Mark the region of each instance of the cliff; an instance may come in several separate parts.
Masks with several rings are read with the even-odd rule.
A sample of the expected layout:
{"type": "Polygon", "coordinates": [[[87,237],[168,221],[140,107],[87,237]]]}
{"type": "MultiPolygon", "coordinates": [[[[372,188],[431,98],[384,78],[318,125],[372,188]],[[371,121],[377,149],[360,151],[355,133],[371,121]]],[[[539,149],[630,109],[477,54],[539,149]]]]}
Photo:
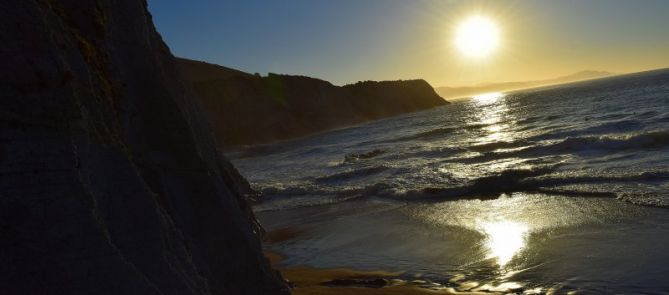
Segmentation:
{"type": "Polygon", "coordinates": [[[369,81],[338,87],[328,82],[310,77],[272,74],[265,76],[253,75],[216,65],[184,59],[178,59],[178,64],[186,79],[191,82],[210,121],[219,144],[226,145],[255,144],[296,137],[339,127],[426,109],[447,104],[425,80],[392,81],[377,82],[369,81]]]}
{"type": "Polygon", "coordinates": [[[281,294],[289,292],[281,278],[269,266],[261,251],[258,226],[245,200],[253,192],[228,161],[220,157],[213,138],[197,107],[190,87],[182,81],[173,57],[154,28],[144,0],[111,1],[39,0],[7,0],[0,3],[0,60],[0,97],[0,294],[281,294]]]}

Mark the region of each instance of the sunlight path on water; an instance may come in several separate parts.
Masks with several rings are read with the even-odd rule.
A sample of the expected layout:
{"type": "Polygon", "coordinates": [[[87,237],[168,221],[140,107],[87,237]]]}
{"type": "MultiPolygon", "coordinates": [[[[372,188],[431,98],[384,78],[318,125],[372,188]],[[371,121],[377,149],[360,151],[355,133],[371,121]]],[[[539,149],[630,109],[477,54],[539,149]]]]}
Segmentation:
{"type": "Polygon", "coordinates": [[[483,130],[487,132],[486,136],[479,138],[481,144],[486,144],[501,141],[513,141],[512,134],[508,132],[512,126],[508,123],[506,119],[511,113],[509,108],[504,100],[506,95],[502,93],[487,93],[471,97],[476,106],[477,113],[470,117],[469,125],[483,125],[483,130]]]}
{"type": "Polygon", "coordinates": [[[477,95],[472,97],[472,99],[476,101],[478,103],[484,105],[493,103],[497,101],[505,96],[503,93],[498,92],[494,92],[492,93],[486,93],[477,95]]]}

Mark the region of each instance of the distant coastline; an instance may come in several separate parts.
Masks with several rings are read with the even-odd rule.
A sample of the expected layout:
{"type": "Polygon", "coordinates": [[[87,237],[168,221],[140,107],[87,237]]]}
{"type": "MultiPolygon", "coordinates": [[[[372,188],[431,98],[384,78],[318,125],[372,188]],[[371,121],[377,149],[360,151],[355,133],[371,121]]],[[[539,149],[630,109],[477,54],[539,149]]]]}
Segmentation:
{"type": "Polygon", "coordinates": [[[613,76],[617,74],[605,71],[586,70],[566,76],[550,79],[541,80],[521,81],[510,82],[490,83],[468,86],[452,87],[444,86],[435,88],[435,91],[441,96],[447,99],[458,99],[484,93],[495,92],[511,91],[534,88],[556,85],[580,81],[602,78],[613,76]]]}

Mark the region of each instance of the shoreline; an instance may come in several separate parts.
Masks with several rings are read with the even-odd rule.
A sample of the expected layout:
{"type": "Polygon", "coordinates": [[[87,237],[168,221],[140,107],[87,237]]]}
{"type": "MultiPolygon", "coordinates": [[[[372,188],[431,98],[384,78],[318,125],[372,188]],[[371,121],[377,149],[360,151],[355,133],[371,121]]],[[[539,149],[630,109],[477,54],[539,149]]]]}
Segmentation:
{"type": "Polygon", "coordinates": [[[655,246],[667,239],[657,235],[656,229],[669,219],[664,209],[640,207],[619,200],[557,197],[518,196],[491,201],[471,202],[452,202],[392,210],[375,203],[369,206],[356,202],[316,209],[299,207],[290,210],[263,212],[258,215],[262,222],[269,225],[263,243],[266,257],[290,284],[293,294],[543,294],[605,293],[614,289],[632,293],[666,288],[661,276],[641,276],[620,272],[613,267],[635,262],[642,271],[669,256],[655,246]],[[483,215],[480,232],[469,224],[457,225],[430,218],[458,216],[456,220],[467,220],[467,213],[491,208],[506,214],[483,215]],[[567,216],[549,210],[581,207],[580,213],[567,216]],[[635,246],[624,246],[630,256],[616,256],[625,241],[636,240],[635,246]],[[531,209],[533,216],[513,215],[520,209],[531,209]],[[422,213],[414,219],[404,219],[403,215],[414,212],[422,213]],[[544,216],[543,224],[529,219],[536,214],[544,216]],[[576,275],[598,281],[573,280],[576,275]],[[422,224],[424,219],[435,223],[422,224]],[[580,222],[564,223],[572,219],[580,222]]]}
{"type": "Polygon", "coordinates": [[[273,248],[272,245],[293,241],[309,237],[309,233],[302,228],[290,226],[283,226],[266,232],[262,242],[265,247],[263,254],[270,263],[273,269],[278,270],[290,286],[292,294],[301,295],[334,295],[345,294],[378,295],[395,294],[418,295],[431,294],[435,295],[446,294],[478,295],[491,294],[554,294],[555,289],[534,288],[514,282],[496,282],[474,281],[462,274],[444,275],[444,279],[438,282],[429,280],[420,276],[415,276],[403,271],[390,271],[383,269],[360,270],[346,265],[331,267],[324,267],[301,265],[281,265],[287,256],[273,248]]]}
{"type": "MultiPolygon", "coordinates": [[[[264,256],[269,261],[273,268],[280,272],[291,288],[292,294],[299,295],[327,295],[350,294],[371,295],[404,294],[408,295],[443,294],[477,295],[494,294],[553,294],[554,290],[550,289],[545,291],[540,288],[532,289],[527,289],[516,283],[503,283],[497,286],[466,280],[465,275],[456,275],[450,278],[447,285],[431,282],[420,278],[408,279],[400,272],[391,272],[382,270],[366,271],[347,268],[322,268],[307,266],[293,266],[283,267],[279,264],[285,259],[282,254],[269,250],[263,250],[264,256]]],[[[269,232],[268,237],[280,236],[282,241],[298,237],[298,231],[288,231],[283,229],[276,232],[269,232]]],[[[271,240],[268,244],[272,244],[271,240]]]]}
{"type": "Polygon", "coordinates": [[[430,286],[428,282],[419,280],[409,281],[400,278],[401,273],[396,273],[381,271],[362,271],[344,268],[320,268],[301,266],[303,267],[280,267],[279,264],[283,258],[280,254],[269,251],[264,251],[265,256],[270,262],[284,277],[289,283],[292,289],[292,294],[301,295],[358,294],[405,294],[409,295],[418,294],[492,294],[487,292],[458,291],[451,287],[437,289],[435,285],[430,286]]]}
{"type": "Polygon", "coordinates": [[[420,279],[409,280],[401,278],[403,273],[399,272],[394,273],[381,270],[373,271],[365,271],[346,268],[322,268],[302,266],[280,267],[279,264],[283,258],[280,254],[269,251],[264,251],[265,256],[276,270],[280,271],[284,278],[288,281],[292,294],[299,295],[332,295],[347,294],[370,295],[421,295],[430,294],[435,295],[446,294],[469,295],[512,294],[555,294],[555,289],[545,290],[541,288],[527,289],[517,283],[503,283],[497,286],[466,280],[464,275],[453,276],[449,281],[449,285],[444,285],[420,279]]]}

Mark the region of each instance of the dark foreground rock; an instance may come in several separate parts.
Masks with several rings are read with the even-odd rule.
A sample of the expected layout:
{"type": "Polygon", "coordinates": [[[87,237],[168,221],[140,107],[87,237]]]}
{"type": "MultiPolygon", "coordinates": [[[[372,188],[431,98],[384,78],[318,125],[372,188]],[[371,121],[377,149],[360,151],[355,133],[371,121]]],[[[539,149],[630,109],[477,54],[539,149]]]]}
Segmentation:
{"type": "Polygon", "coordinates": [[[337,278],[339,279],[334,279],[330,281],[322,283],[323,285],[333,287],[357,287],[376,288],[380,288],[385,287],[388,283],[387,279],[381,278],[337,278]]]}
{"type": "Polygon", "coordinates": [[[197,93],[201,103],[211,122],[219,144],[226,145],[255,144],[296,137],[344,126],[426,109],[447,104],[425,80],[390,81],[367,81],[338,87],[326,81],[308,77],[271,74],[263,77],[212,64],[184,59],[178,59],[178,65],[197,93]]]}
{"type": "Polygon", "coordinates": [[[181,81],[171,53],[154,29],[144,0],[100,0],[96,1],[62,0],[5,0],[0,5],[0,168],[0,294],[268,294],[287,293],[285,283],[269,266],[261,251],[258,227],[244,197],[252,193],[247,184],[227,161],[219,156],[214,141],[195,104],[191,90],[181,81]]]}

